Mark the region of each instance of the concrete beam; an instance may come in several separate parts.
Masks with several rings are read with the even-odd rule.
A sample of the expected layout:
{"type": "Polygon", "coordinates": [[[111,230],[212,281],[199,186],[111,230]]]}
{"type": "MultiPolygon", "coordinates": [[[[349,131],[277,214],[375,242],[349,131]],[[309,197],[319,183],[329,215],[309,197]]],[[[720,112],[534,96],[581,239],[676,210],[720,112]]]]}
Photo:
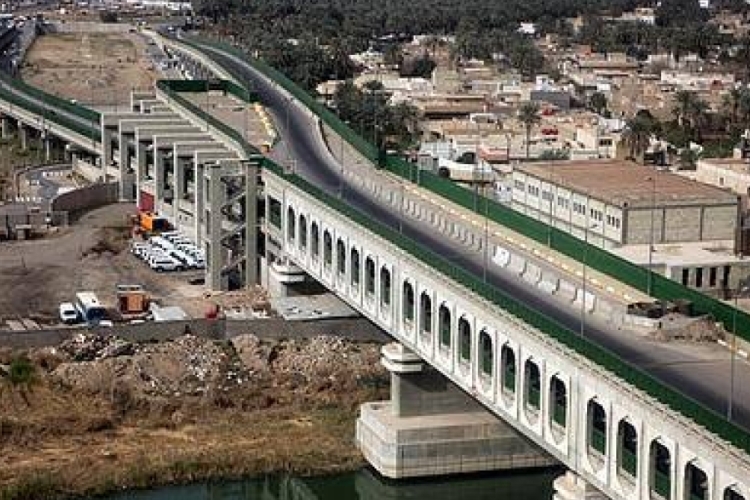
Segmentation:
{"type": "Polygon", "coordinates": [[[171,111],[167,112],[145,114],[136,112],[112,113],[103,113],[101,116],[101,122],[103,127],[112,127],[117,128],[120,121],[123,120],[138,120],[142,119],[146,120],[150,119],[155,120],[182,120],[182,118],[177,114],[171,111]]]}

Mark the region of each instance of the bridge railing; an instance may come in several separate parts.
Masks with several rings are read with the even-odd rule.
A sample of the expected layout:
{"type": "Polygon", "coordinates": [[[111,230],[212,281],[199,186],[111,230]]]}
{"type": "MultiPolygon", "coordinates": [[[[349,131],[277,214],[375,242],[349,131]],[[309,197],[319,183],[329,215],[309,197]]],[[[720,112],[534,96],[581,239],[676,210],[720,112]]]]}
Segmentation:
{"type": "Polygon", "coordinates": [[[479,279],[473,274],[457,266],[446,258],[348,205],[345,201],[331,195],[300,177],[265,159],[262,167],[293,185],[350,219],[356,224],[386,239],[424,263],[473,292],[528,324],[555,339],[574,351],[600,366],[703,427],[709,431],[750,454],[750,433],[730,422],[720,415],[674,389],[665,385],[651,375],[628,363],[613,353],[581,336],[494,286],[479,279]]]}
{"type": "Polygon", "coordinates": [[[70,113],[90,122],[94,122],[99,125],[101,117],[100,113],[94,110],[72,102],[69,100],[56,96],[36,87],[32,86],[17,78],[14,78],[0,72],[0,80],[17,89],[21,92],[27,95],[43,101],[51,108],[57,108],[70,113]]]}
{"type": "Polygon", "coordinates": [[[42,117],[42,119],[67,129],[85,138],[89,138],[94,142],[101,142],[101,131],[98,123],[90,125],[86,125],[67,116],[61,115],[54,110],[45,105],[41,105],[22,96],[18,93],[12,91],[0,84],[0,98],[31,113],[42,117]]]}
{"type": "MultiPolygon", "coordinates": [[[[739,337],[750,342],[750,314],[735,308],[731,305],[685,286],[662,275],[635,264],[538,220],[516,211],[493,200],[482,197],[476,201],[473,192],[449,180],[425,171],[418,172],[418,167],[394,156],[388,156],[384,165],[387,170],[419,185],[481,215],[485,215],[484,210],[487,203],[487,215],[490,219],[540,243],[549,243],[553,249],[578,261],[585,253],[587,266],[614,278],[631,287],[664,301],[685,300],[692,302],[695,313],[709,315],[723,324],[727,331],[735,330],[739,337]]],[[[372,162],[380,163],[377,148],[359,135],[333,113],[284,75],[257,58],[251,58],[240,50],[225,43],[209,40],[195,39],[189,43],[199,50],[204,44],[239,57],[284,88],[312,111],[324,122],[372,162]]]]}
{"type": "MultiPolygon", "coordinates": [[[[623,380],[745,452],[750,454],[750,433],[682,393],[664,384],[648,373],[625,361],[615,354],[562,325],[553,319],[517,300],[500,289],[479,279],[468,271],[459,267],[439,254],[352,207],[342,200],[329,194],[308,181],[264,158],[262,162],[263,168],[300,189],[351,220],[356,224],[384,238],[467,289],[547,335],[623,380]]],[[[416,166],[389,158],[387,167],[395,173],[411,180],[416,180],[427,188],[469,208],[474,208],[472,192],[429,173],[419,172],[418,178],[416,166]]],[[[501,224],[530,224],[529,234],[541,241],[541,231],[546,230],[549,226],[495,203],[495,211],[492,216],[501,224]]],[[[558,230],[556,245],[584,244],[580,240],[558,230]]],[[[594,252],[601,252],[599,259],[604,259],[611,254],[591,245],[588,250],[592,252],[592,262],[596,262],[594,252]]],[[[476,209],[484,208],[484,198],[476,209]]],[[[597,265],[605,266],[606,260],[597,265]]],[[[642,268],[634,266],[643,272],[642,268]]]]}

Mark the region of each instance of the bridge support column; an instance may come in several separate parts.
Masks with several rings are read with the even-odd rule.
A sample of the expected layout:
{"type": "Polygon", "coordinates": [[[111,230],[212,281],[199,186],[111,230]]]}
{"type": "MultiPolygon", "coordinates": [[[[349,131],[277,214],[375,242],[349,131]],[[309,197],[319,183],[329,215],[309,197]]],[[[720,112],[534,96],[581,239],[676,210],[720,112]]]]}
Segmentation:
{"type": "Polygon", "coordinates": [[[52,159],[52,141],[50,137],[48,136],[44,136],[43,138],[45,154],[45,161],[49,163],[52,159]]]}
{"type": "Polygon", "coordinates": [[[194,225],[196,242],[200,248],[203,248],[203,227],[205,215],[204,200],[205,168],[203,164],[199,163],[195,165],[195,173],[194,212],[194,225]]]}
{"type": "Polygon", "coordinates": [[[28,128],[24,124],[19,121],[18,125],[18,129],[19,137],[21,145],[21,151],[28,151],[28,128]]]}
{"type": "Polygon", "coordinates": [[[551,466],[555,460],[455,386],[438,372],[423,363],[419,357],[401,345],[393,343],[382,348],[382,362],[391,373],[391,402],[364,403],[361,407],[356,426],[356,441],[365,458],[382,475],[393,478],[401,478],[551,466]]]}
{"type": "Polygon", "coordinates": [[[10,121],[7,116],[3,116],[0,120],[0,137],[3,139],[8,139],[10,136],[10,121]]]}
{"type": "Polygon", "coordinates": [[[608,500],[608,497],[601,492],[575,473],[568,470],[565,474],[557,478],[553,483],[555,491],[553,496],[553,500],[608,500]]]}
{"type": "MultiPolygon", "coordinates": [[[[228,280],[222,271],[222,254],[224,250],[222,246],[222,215],[220,210],[224,197],[221,179],[222,168],[220,164],[210,165],[209,177],[208,194],[211,209],[208,218],[207,224],[209,228],[207,235],[208,240],[205,250],[207,268],[206,273],[206,283],[211,290],[226,290],[228,280]]],[[[156,175],[164,176],[164,169],[157,169],[156,175]]]]}
{"type": "Polygon", "coordinates": [[[186,175],[185,171],[187,167],[182,159],[175,154],[173,155],[173,190],[174,194],[173,201],[173,219],[178,229],[181,227],[179,208],[181,202],[184,197],[185,189],[184,187],[186,175]]]}

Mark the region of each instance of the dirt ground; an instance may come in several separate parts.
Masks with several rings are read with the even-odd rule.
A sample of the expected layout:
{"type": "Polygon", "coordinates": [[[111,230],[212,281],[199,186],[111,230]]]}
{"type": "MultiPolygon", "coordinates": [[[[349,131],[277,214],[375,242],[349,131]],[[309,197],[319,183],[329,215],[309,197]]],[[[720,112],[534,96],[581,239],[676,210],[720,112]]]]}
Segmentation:
{"type": "Polygon", "coordinates": [[[26,241],[0,242],[0,328],[9,319],[30,318],[41,324],[57,324],[57,310],[60,302],[71,301],[77,291],[92,291],[110,308],[115,306],[115,284],[142,284],[150,295],[167,305],[179,305],[186,301],[196,304],[188,313],[199,313],[203,289],[202,285],[188,285],[187,278],[197,272],[171,273],[156,273],[130,253],[128,216],[136,211],[133,204],[116,204],[93,210],[82,217],[77,223],[46,238],[26,241]]]}
{"type": "Polygon", "coordinates": [[[58,33],[38,37],[27,54],[21,72],[23,79],[29,83],[62,97],[93,105],[113,105],[127,102],[132,89],[151,88],[157,75],[145,54],[145,42],[134,33],[58,33]]]}
{"type": "Polygon", "coordinates": [[[191,336],[157,344],[131,344],[124,340],[81,336],[56,347],[13,353],[0,349],[0,480],[0,498],[35,499],[96,494],[123,488],[281,472],[305,474],[352,470],[362,465],[362,458],[353,443],[355,417],[359,403],[387,398],[388,374],[378,361],[379,345],[328,337],[267,343],[250,334],[220,343],[191,336]],[[32,375],[21,381],[9,374],[22,355],[33,367],[32,375]]]}

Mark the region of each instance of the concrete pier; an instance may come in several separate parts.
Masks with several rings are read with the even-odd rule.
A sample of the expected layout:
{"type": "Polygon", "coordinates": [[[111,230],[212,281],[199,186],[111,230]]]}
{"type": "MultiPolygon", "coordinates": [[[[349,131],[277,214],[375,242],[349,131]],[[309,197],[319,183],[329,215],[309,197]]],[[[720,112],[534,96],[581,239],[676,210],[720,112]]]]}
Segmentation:
{"type": "Polygon", "coordinates": [[[565,474],[555,479],[553,484],[555,491],[553,496],[553,500],[608,500],[608,497],[585,480],[575,473],[568,470],[565,474]]]}
{"type": "Polygon", "coordinates": [[[383,347],[382,362],[391,372],[391,401],[362,404],[356,427],[356,442],[368,461],[381,475],[392,478],[405,478],[550,466],[557,462],[493,414],[489,412],[436,371],[422,363],[421,359],[398,343],[383,347]]]}

